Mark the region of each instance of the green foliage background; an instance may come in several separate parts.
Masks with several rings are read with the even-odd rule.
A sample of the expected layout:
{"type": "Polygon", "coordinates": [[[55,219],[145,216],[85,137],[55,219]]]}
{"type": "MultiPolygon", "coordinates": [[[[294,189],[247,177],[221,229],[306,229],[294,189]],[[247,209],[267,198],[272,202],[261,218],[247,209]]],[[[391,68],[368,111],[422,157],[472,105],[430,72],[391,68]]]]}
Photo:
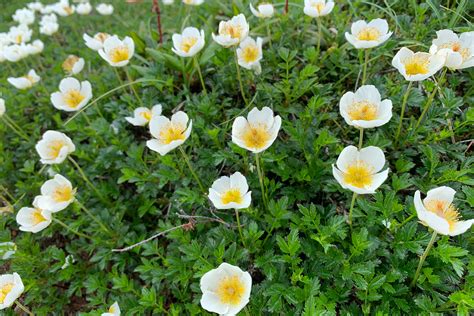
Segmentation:
{"type": "MultiPolygon", "coordinates": [[[[69,162],[51,168],[69,178],[78,189],[78,199],[113,229],[113,236],[108,236],[74,204],[57,216],[72,227],[95,238],[93,242],[79,238],[55,224],[37,234],[20,232],[12,214],[0,217],[0,241],[15,241],[19,249],[13,259],[0,263],[1,273],[18,271],[27,287],[22,299],[37,315],[68,314],[96,315],[117,300],[126,315],[201,315],[199,279],[206,272],[225,261],[250,272],[254,283],[248,307],[251,315],[388,315],[442,313],[468,315],[474,308],[474,263],[472,230],[454,238],[440,237],[426,260],[417,287],[409,288],[420,256],[430,238],[429,230],[417,222],[412,197],[416,189],[424,192],[436,186],[449,185],[458,191],[455,202],[464,218],[474,218],[474,203],[472,142],[473,120],[473,69],[448,73],[443,107],[438,96],[417,133],[412,129],[434,84],[427,80],[416,85],[409,99],[401,146],[394,146],[394,131],[399,121],[400,103],[408,84],[390,64],[393,55],[402,46],[426,52],[437,29],[450,28],[457,32],[472,31],[469,1],[436,1],[337,1],[334,11],[322,20],[324,31],[321,58],[316,53],[317,30],[315,22],[302,14],[302,1],[291,1],[290,14],[261,21],[250,15],[247,1],[207,1],[203,6],[185,8],[179,3],[161,7],[165,41],[162,47],[157,44],[156,18],[151,11],[151,1],[130,5],[114,0],[115,12],[110,18],[97,15],[60,18],[60,32],[54,37],[39,36],[46,43],[44,53],[15,64],[0,64],[0,92],[7,105],[7,113],[26,131],[31,141],[23,141],[0,123],[0,181],[16,202],[15,213],[21,206],[29,206],[44,180],[49,179],[48,168],[43,168],[33,147],[46,129],[60,130],[72,138],[77,148],[74,156],[99,191],[113,203],[109,207],[98,199],[69,162]],[[86,68],[77,78],[91,81],[95,98],[120,85],[112,68],[82,43],[82,34],[100,31],[134,37],[137,49],[130,70],[133,77],[161,80],[136,86],[145,106],[161,103],[167,116],[180,107],[194,120],[192,135],[183,146],[205,187],[220,176],[239,171],[246,175],[252,192],[253,205],[241,214],[246,249],[241,245],[233,212],[214,212],[227,223],[197,221],[190,230],[175,230],[130,252],[114,253],[110,250],[127,246],[171,227],[189,222],[178,214],[211,216],[211,203],[202,195],[177,150],[163,157],[144,147],[149,135],[146,128],[135,128],[123,120],[140,104],[127,87],[102,100],[67,125],[63,124],[71,115],[53,108],[48,98],[64,75],[60,65],[69,53],[86,58],[86,68]],[[376,194],[357,199],[353,232],[345,221],[352,193],[342,189],[333,178],[331,168],[342,148],[358,142],[358,131],[346,125],[339,113],[338,100],[345,92],[353,91],[360,70],[359,53],[346,42],[344,33],[356,19],[386,18],[394,34],[389,41],[371,52],[368,84],[374,84],[394,105],[394,117],[387,125],[367,131],[363,146],[374,145],[384,149],[390,171],[389,178],[376,194]],[[244,88],[256,107],[269,106],[284,119],[278,140],[262,155],[270,201],[268,210],[263,209],[254,157],[231,143],[230,130],[234,116],[248,112],[240,96],[231,50],[221,48],[211,40],[211,32],[216,32],[218,21],[242,11],[250,22],[252,36],[267,36],[267,24],[272,35],[272,44],[265,44],[260,77],[244,70],[244,88]],[[186,25],[205,29],[206,45],[200,60],[209,94],[205,97],[190,62],[184,66],[190,82],[183,78],[183,62],[171,52],[171,35],[186,25]],[[8,76],[21,76],[32,66],[42,78],[41,84],[26,92],[15,90],[5,81],[8,76]],[[73,256],[75,262],[62,269],[68,255],[73,256]],[[448,129],[447,118],[453,121],[453,133],[448,129]],[[383,226],[383,220],[391,223],[390,229],[383,226]]],[[[1,1],[0,24],[2,32],[12,25],[11,14],[28,1],[1,1]]],[[[280,0],[276,6],[281,13],[283,5],[280,0]]],[[[126,80],[123,70],[118,69],[122,80],[126,80]]]]}

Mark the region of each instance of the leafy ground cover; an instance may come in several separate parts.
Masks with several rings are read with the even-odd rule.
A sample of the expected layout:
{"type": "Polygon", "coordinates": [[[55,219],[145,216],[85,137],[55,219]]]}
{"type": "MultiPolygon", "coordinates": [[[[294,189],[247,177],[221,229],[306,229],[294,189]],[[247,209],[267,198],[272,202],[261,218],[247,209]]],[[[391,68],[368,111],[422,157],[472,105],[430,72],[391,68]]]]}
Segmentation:
{"type": "MultiPolygon", "coordinates": [[[[416,189],[425,194],[435,187],[448,186],[456,190],[454,204],[464,219],[474,219],[473,158],[473,69],[448,70],[440,93],[433,78],[413,83],[408,95],[400,137],[396,137],[402,105],[409,83],[390,63],[401,46],[417,51],[428,51],[438,29],[451,29],[457,33],[472,31],[469,1],[384,1],[338,1],[330,14],[321,18],[321,34],[316,21],[303,13],[303,1],[291,1],[286,15],[283,0],[275,3],[276,15],[266,20],[252,16],[247,1],[207,1],[199,6],[187,6],[178,1],[170,6],[160,5],[164,43],[160,44],[156,17],[150,0],[132,4],[114,0],[114,14],[59,17],[60,30],[52,36],[39,35],[37,23],[32,26],[35,38],[41,38],[46,45],[42,53],[14,63],[0,62],[0,93],[6,104],[7,114],[24,132],[26,139],[14,133],[6,124],[0,124],[0,202],[2,207],[0,242],[15,242],[17,251],[11,258],[0,261],[0,272],[20,274],[26,290],[19,300],[37,315],[64,314],[97,315],[117,301],[125,315],[193,315],[208,314],[201,306],[200,277],[225,261],[250,273],[253,282],[249,303],[243,312],[252,315],[408,315],[435,313],[468,315],[474,308],[474,265],[472,229],[457,236],[438,235],[415,284],[411,285],[421,257],[433,233],[418,221],[413,199],[416,189]],[[363,146],[377,146],[383,150],[390,175],[374,194],[354,196],[351,191],[342,188],[333,175],[332,166],[345,146],[359,144],[359,130],[347,124],[338,111],[341,96],[361,85],[365,55],[347,42],[344,33],[359,19],[369,20],[384,17],[394,33],[386,43],[369,50],[365,83],[376,86],[383,98],[393,102],[393,116],[387,124],[364,131],[363,146]],[[14,216],[21,207],[31,206],[43,183],[57,173],[64,175],[77,189],[76,200],[65,210],[54,214],[68,229],[55,222],[37,234],[20,231],[14,216]],[[163,156],[145,146],[151,137],[147,127],[134,126],[125,120],[139,106],[149,107],[160,103],[165,117],[182,110],[194,121],[191,134],[183,145],[163,156]],[[241,67],[242,95],[232,49],[222,47],[212,40],[211,33],[217,33],[219,22],[241,13],[247,17],[252,37],[272,38],[264,43],[260,75],[241,67]],[[276,141],[259,155],[263,177],[259,177],[256,155],[234,144],[231,133],[235,117],[248,114],[253,107],[269,107],[283,120],[276,141]],[[84,70],[74,77],[91,82],[93,97],[85,111],[73,113],[56,110],[49,95],[58,90],[59,82],[66,76],[61,66],[70,53],[86,59],[84,70]],[[245,176],[252,194],[252,206],[240,210],[241,233],[233,210],[216,210],[205,194],[217,178],[239,171],[245,176]],[[83,42],[82,33],[94,34],[100,31],[133,38],[136,51],[128,67],[113,68],[83,42]],[[68,134],[77,148],[71,156],[84,172],[85,178],[72,161],[43,166],[34,147],[48,129],[68,134]],[[204,30],[206,43],[198,58],[206,91],[204,91],[193,59],[185,59],[173,54],[171,36],[188,25],[204,30]],[[33,67],[42,79],[29,90],[17,90],[7,82],[7,77],[22,76],[33,67]],[[127,251],[113,251],[128,247],[160,232],[166,233],[127,251]],[[418,120],[432,94],[434,101],[422,119],[418,120]],[[106,228],[90,218],[90,211],[106,228]],[[351,201],[354,205],[349,226],[351,201]]],[[[10,17],[28,1],[1,3],[0,32],[15,24],[10,17]]],[[[14,313],[14,309],[5,309],[6,316],[14,313]]]]}

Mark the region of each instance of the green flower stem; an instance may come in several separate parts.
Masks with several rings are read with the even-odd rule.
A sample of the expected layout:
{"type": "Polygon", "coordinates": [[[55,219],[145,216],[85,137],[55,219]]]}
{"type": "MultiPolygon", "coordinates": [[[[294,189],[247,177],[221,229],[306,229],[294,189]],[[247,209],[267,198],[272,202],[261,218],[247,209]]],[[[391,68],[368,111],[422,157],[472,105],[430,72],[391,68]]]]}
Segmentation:
{"type": "Polygon", "coordinates": [[[199,178],[195,172],[190,162],[189,158],[185,152],[181,147],[178,147],[191,173],[197,182],[200,188],[204,195],[206,195],[206,191],[199,178]]]}
{"type": "Polygon", "coordinates": [[[78,200],[76,198],[76,202],[81,208],[83,210],[103,229],[106,233],[111,234],[113,234],[112,233],[108,227],[104,224],[89,210],[78,200]]]}
{"type": "Polygon", "coordinates": [[[370,53],[370,49],[365,49],[365,60],[363,66],[362,80],[361,85],[364,85],[366,81],[367,75],[367,69],[369,58],[370,53]]]}
{"type": "Polygon", "coordinates": [[[438,83],[438,88],[435,87],[432,92],[429,96],[425,106],[415,126],[415,131],[417,130],[421,122],[428,111],[432,104],[437,91],[442,89],[441,88],[442,83],[443,85],[445,75],[446,75],[447,68],[445,68],[440,76],[438,80],[439,84],[438,83]]]}
{"type": "Polygon", "coordinates": [[[30,316],[34,316],[34,312],[33,314],[27,307],[22,304],[17,300],[16,299],[15,303],[21,310],[30,316]]]}
{"type": "MultiPolygon", "coordinates": [[[[134,85],[130,85],[131,89],[133,92],[135,96],[139,102],[142,107],[143,105],[143,103],[136,90],[134,85]]],[[[129,72],[127,66],[125,69],[126,76],[128,80],[129,83],[132,83],[133,81],[133,80],[129,72]]]]}
{"type": "Polygon", "coordinates": [[[408,85],[407,89],[403,98],[401,111],[399,124],[397,130],[395,137],[395,142],[397,145],[399,138],[399,137],[401,130],[406,105],[410,91],[412,87],[413,83],[411,80],[408,85]]]}
{"type": "Polygon", "coordinates": [[[80,237],[82,237],[89,240],[93,240],[92,238],[82,233],[78,232],[78,231],[73,229],[66,224],[60,220],[56,218],[53,217],[52,220],[61,226],[65,228],[69,231],[80,237]]]}
{"type": "Polygon", "coordinates": [[[322,35],[322,26],[320,18],[318,18],[320,17],[316,18],[318,30],[318,34],[317,49],[317,55],[319,59],[320,54],[320,50],[322,35]]]}
{"type": "Polygon", "coordinates": [[[349,219],[348,219],[350,227],[352,228],[352,213],[355,203],[357,196],[358,196],[357,193],[354,192],[352,198],[350,207],[349,212],[349,219]]]}
{"type": "Polygon", "coordinates": [[[261,165],[260,158],[260,156],[257,152],[255,155],[256,164],[259,180],[260,186],[261,188],[262,198],[264,205],[265,210],[269,209],[268,208],[267,199],[264,182],[264,174],[263,169],[261,165]]]}
{"type": "Polygon", "coordinates": [[[236,218],[238,227],[238,229],[242,244],[243,244],[244,248],[246,248],[245,242],[244,239],[242,232],[240,220],[239,214],[239,210],[237,209],[235,209],[236,218]]]}
{"type": "Polygon", "coordinates": [[[361,149],[363,144],[364,130],[363,128],[360,128],[359,141],[358,147],[359,151],[361,149]]]}
{"type": "Polygon", "coordinates": [[[429,252],[433,245],[435,241],[437,236],[437,232],[435,231],[434,230],[431,238],[425,250],[420,259],[414,278],[411,284],[412,288],[415,285],[421,271],[421,269],[425,260],[429,253],[429,252]]]}
{"type": "MultiPolygon", "coordinates": [[[[112,67],[114,70],[116,76],[119,82],[120,86],[123,86],[124,85],[119,73],[117,69],[117,67],[112,67]]],[[[123,88],[125,93],[126,92],[127,92],[124,86],[123,88]]]]}
{"type": "Polygon", "coordinates": [[[17,124],[16,123],[8,114],[4,113],[3,117],[7,120],[10,121],[8,122],[24,135],[28,138],[27,133],[17,124]]]}
{"type": "Polygon", "coordinates": [[[267,34],[269,41],[270,47],[272,47],[272,36],[270,27],[270,23],[269,22],[266,26],[267,34]]]}
{"type": "Polygon", "coordinates": [[[248,105],[247,98],[246,100],[245,94],[243,89],[243,85],[241,76],[240,67],[238,63],[237,47],[234,50],[236,70],[237,70],[237,77],[239,82],[241,94],[245,104],[248,105]]]}
{"type": "Polygon", "coordinates": [[[6,125],[7,126],[16,134],[23,139],[27,141],[29,141],[29,138],[20,131],[14,127],[11,123],[5,116],[5,113],[3,117],[2,116],[3,121],[6,125]]]}
{"type": "Polygon", "coordinates": [[[70,156],[68,156],[68,159],[74,166],[78,171],[83,179],[89,186],[92,190],[93,189],[99,199],[110,207],[112,206],[111,202],[106,199],[100,192],[92,183],[88,178],[82,169],[76,161],[70,156]]]}
{"type": "Polygon", "coordinates": [[[203,90],[204,94],[207,95],[207,91],[205,85],[204,78],[203,80],[202,72],[200,67],[199,62],[196,56],[193,57],[193,58],[200,80],[203,90]]]}

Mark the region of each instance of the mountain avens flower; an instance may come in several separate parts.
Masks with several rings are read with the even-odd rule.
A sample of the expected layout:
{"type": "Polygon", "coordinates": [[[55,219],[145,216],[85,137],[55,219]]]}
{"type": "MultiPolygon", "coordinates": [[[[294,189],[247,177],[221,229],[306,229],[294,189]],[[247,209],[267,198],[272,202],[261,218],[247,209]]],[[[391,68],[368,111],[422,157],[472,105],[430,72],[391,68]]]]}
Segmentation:
{"type": "Polygon", "coordinates": [[[119,316],[121,315],[121,311],[118,302],[114,302],[114,304],[110,306],[107,312],[106,313],[102,313],[101,316],[119,316]]]}
{"type": "Polygon", "coordinates": [[[85,33],[83,35],[83,39],[85,43],[86,46],[93,50],[98,51],[103,48],[104,43],[111,35],[101,32],[97,33],[92,37],[85,33]]]}
{"type": "Polygon", "coordinates": [[[259,18],[269,18],[273,16],[275,11],[273,5],[269,3],[264,2],[257,5],[256,8],[252,5],[252,3],[249,4],[250,10],[254,16],[258,17],[259,18]]]}
{"type": "Polygon", "coordinates": [[[40,157],[43,164],[60,164],[67,158],[69,154],[75,151],[75,146],[70,138],[64,134],[60,132],[49,130],[44,133],[41,140],[37,143],[35,147],[40,157]]]}
{"type": "Polygon", "coordinates": [[[69,206],[75,199],[76,189],[72,185],[70,181],[60,174],[56,174],[53,179],[47,180],[41,187],[41,195],[37,197],[37,203],[39,208],[50,211],[54,213],[63,210],[69,206]]]}
{"type": "Polygon", "coordinates": [[[334,6],[334,1],[330,0],[326,1],[327,0],[305,0],[304,3],[304,13],[309,16],[313,18],[317,18],[328,15],[333,10],[334,6]]]}
{"type": "Polygon", "coordinates": [[[134,43],[132,39],[128,36],[121,40],[115,35],[108,38],[104,41],[103,48],[98,51],[100,56],[112,66],[115,67],[122,67],[127,65],[134,54],[134,43]]]}
{"type": "Polygon", "coordinates": [[[183,144],[191,134],[192,126],[192,120],[189,119],[186,113],[180,111],[172,115],[171,120],[164,116],[156,116],[152,118],[149,124],[150,132],[153,137],[154,138],[146,142],[147,147],[163,156],[172,150],[183,144]]]}
{"type": "Polygon", "coordinates": [[[382,19],[374,19],[368,23],[365,21],[361,20],[354,22],[351,26],[351,33],[346,32],[345,35],[347,41],[357,49],[363,49],[372,48],[378,46],[382,44],[389,39],[393,32],[389,32],[388,28],[388,24],[386,20],[382,19]]]}
{"type": "Polygon", "coordinates": [[[406,47],[402,47],[397,53],[392,60],[392,64],[404,77],[407,81],[419,81],[424,80],[438,72],[444,65],[445,61],[445,57],[438,55],[433,55],[428,53],[420,52],[415,53],[406,47]]]}
{"type": "Polygon", "coordinates": [[[262,58],[262,38],[258,37],[256,41],[250,37],[248,37],[242,41],[237,49],[238,64],[246,69],[253,70],[257,74],[261,74],[261,68],[260,61],[262,58]]]}
{"type": "Polygon", "coordinates": [[[24,286],[20,277],[17,272],[12,274],[6,274],[0,275],[0,310],[6,309],[14,304],[16,300],[20,297],[24,290],[24,286]]]}
{"type": "Polygon", "coordinates": [[[148,124],[154,116],[160,116],[162,112],[162,105],[160,104],[155,104],[151,109],[144,107],[140,107],[135,109],[134,112],[134,116],[132,117],[125,117],[126,120],[130,123],[135,126],[144,126],[148,124]]]}
{"type": "Polygon", "coordinates": [[[85,63],[84,59],[79,57],[75,55],[69,55],[64,62],[63,61],[62,67],[65,72],[70,75],[74,75],[80,73],[84,67],[85,63]]]}
{"type": "Polygon", "coordinates": [[[100,4],[96,6],[96,9],[99,14],[104,15],[109,15],[113,14],[114,10],[114,9],[113,5],[109,4],[101,3],[100,4]]]}
{"type": "Polygon", "coordinates": [[[92,97],[92,88],[90,82],[86,81],[79,82],[77,79],[70,77],[62,80],[59,85],[59,91],[51,94],[51,101],[54,107],[57,109],[69,112],[77,111],[84,107],[89,101],[92,97]]]}
{"type": "Polygon", "coordinates": [[[229,176],[224,176],[214,181],[209,191],[208,197],[217,209],[244,209],[249,207],[251,202],[251,191],[248,191],[249,187],[246,179],[239,171],[229,176]]]}
{"type": "Polygon", "coordinates": [[[42,79],[36,74],[35,70],[31,69],[28,73],[27,75],[20,77],[16,78],[10,77],[6,80],[16,88],[22,90],[28,89],[32,87],[38,82],[42,79]]]}
{"type": "Polygon", "coordinates": [[[243,14],[239,14],[228,21],[221,21],[219,24],[218,34],[216,35],[212,32],[212,36],[215,42],[222,46],[227,47],[238,45],[241,42],[248,36],[249,32],[249,25],[246,20],[245,16],[243,14]]]}
{"type": "Polygon", "coordinates": [[[474,31],[462,33],[459,36],[451,30],[447,29],[436,31],[437,37],[432,42],[429,52],[432,54],[440,55],[446,58],[445,63],[445,67],[452,69],[462,69],[469,68],[474,66],[474,31]]]}
{"type": "Polygon", "coordinates": [[[38,196],[34,198],[33,207],[24,207],[19,210],[16,216],[16,222],[20,225],[19,229],[22,231],[36,233],[41,231],[46,228],[51,224],[52,220],[52,213],[47,210],[41,209],[38,204],[39,200],[38,196]]]}
{"type": "Polygon", "coordinates": [[[173,33],[172,39],[174,47],[171,49],[174,53],[182,57],[192,57],[201,51],[204,46],[205,42],[205,35],[203,30],[199,30],[193,27],[186,27],[181,34],[173,33]]]}

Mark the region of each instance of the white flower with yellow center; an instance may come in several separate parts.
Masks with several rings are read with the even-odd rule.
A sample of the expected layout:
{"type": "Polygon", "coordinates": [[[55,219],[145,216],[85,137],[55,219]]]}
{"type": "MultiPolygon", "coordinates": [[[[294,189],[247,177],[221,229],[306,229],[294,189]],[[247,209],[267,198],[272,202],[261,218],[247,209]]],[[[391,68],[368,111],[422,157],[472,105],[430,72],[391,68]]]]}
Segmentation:
{"type": "Polygon", "coordinates": [[[205,310],[227,316],[236,315],[248,304],[250,296],[252,284],[252,279],[249,273],[242,271],[239,267],[231,265],[227,263],[223,263],[217,268],[209,271],[202,276],[200,282],[200,287],[203,294],[200,303],[205,310]]]}
{"type": "Polygon", "coordinates": [[[260,110],[254,108],[248,113],[247,118],[240,116],[235,119],[232,128],[232,141],[237,145],[254,153],[259,153],[270,147],[277,137],[281,124],[281,116],[275,116],[272,110],[268,107],[265,107],[260,110]]]}
{"type": "Polygon", "coordinates": [[[52,214],[50,211],[39,208],[38,201],[38,196],[34,198],[33,207],[24,207],[19,210],[16,216],[16,222],[20,225],[19,229],[22,231],[36,233],[46,228],[51,224],[52,220],[52,214]]]}
{"type": "Polygon", "coordinates": [[[41,78],[36,74],[35,70],[31,69],[28,73],[27,75],[20,77],[16,78],[10,77],[6,80],[16,88],[21,90],[28,89],[32,87],[38,82],[39,82],[41,78]]]}
{"type": "Polygon", "coordinates": [[[196,6],[200,5],[205,2],[203,1],[205,0],[182,0],[183,3],[187,5],[191,5],[196,6]]]}
{"type": "Polygon", "coordinates": [[[47,22],[49,23],[42,24],[40,27],[40,33],[43,34],[50,36],[57,32],[59,28],[59,24],[55,22],[47,22]]]}
{"type": "Polygon", "coordinates": [[[44,7],[42,3],[38,1],[34,2],[28,3],[27,7],[31,10],[41,12],[41,11],[43,8],[44,7]]]}
{"type": "Polygon", "coordinates": [[[134,41],[128,36],[121,40],[115,35],[108,38],[104,41],[103,48],[98,51],[100,56],[109,63],[112,67],[122,67],[127,65],[134,54],[134,41]]]}
{"type": "Polygon", "coordinates": [[[79,57],[75,55],[69,55],[64,62],[63,61],[62,67],[65,72],[70,75],[74,75],[80,73],[84,67],[85,63],[84,59],[79,57]]]}
{"type": "Polygon", "coordinates": [[[135,126],[144,126],[148,124],[154,116],[160,116],[162,112],[162,105],[160,104],[155,104],[151,109],[144,107],[140,107],[135,109],[134,112],[134,116],[132,117],[125,117],[126,120],[130,123],[135,126]]]}
{"type": "Polygon", "coordinates": [[[98,33],[97,33],[92,37],[85,33],[83,35],[83,39],[86,45],[86,46],[95,51],[98,51],[103,48],[104,43],[110,36],[109,34],[101,32],[100,32],[98,33]]]}
{"type": "Polygon", "coordinates": [[[404,77],[407,81],[421,81],[433,75],[443,67],[445,62],[445,57],[438,55],[433,55],[428,53],[420,52],[415,53],[406,47],[402,47],[397,53],[392,60],[392,66],[396,68],[404,77]]]}
{"type": "Polygon", "coordinates": [[[76,12],[81,15],[87,15],[91,13],[92,9],[92,7],[90,3],[88,2],[84,2],[86,3],[79,3],[76,7],[76,12]]]}
{"type": "Polygon", "coordinates": [[[97,6],[96,7],[97,12],[102,15],[110,15],[113,13],[114,9],[114,7],[110,4],[109,4],[102,3],[97,6]]]}
{"type": "Polygon", "coordinates": [[[35,19],[34,11],[24,8],[22,9],[17,9],[12,17],[14,21],[18,23],[18,24],[29,25],[34,23],[35,19]]]}
{"type": "Polygon", "coordinates": [[[5,103],[4,99],[0,98],[0,117],[4,115],[6,111],[5,103]]]}
{"type": "Polygon", "coordinates": [[[340,113],[348,125],[354,126],[358,128],[371,128],[381,126],[387,123],[392,118],[392,101],[387,99],[381,101],[381,95],[375,86],[371,85],[363,85],[355,93],[351,92],[345,93],[340,100],[340,113]]]}
{"type": "Polygon", "coordinates": [[[387,179],[388,175],[389,169],[382,171],[385,164],[385,157],[383,152],[380,148],[373,146],[366,147],[359,150],[353,146],[345,147],[337,159],[336,166],[332,165],[333,171],[333,175],[342,187],[358,194],[373,194],[378,187],[387,179]]]}
{"type": "Polygon", "coordinates": [[[171,120],[164,116],[153,116],[149,124],[150,133],[154,138],[146,142],[147,147],[163,156],[172,150],[183,144],[189,138],[192,128],[192,120],[189,119],[186,113],[180,111],[172,115],[171,120]]]}
{"type": "Polygon", "coordinates": [[[63,110],[69,112],[77,111],[84,107],[89,101],[92,97],[92,90],[91,85],[88,81],[84,81],[80,82],[77,79],[69,77],[69,78],[62,79],[59,85],[59,91],[55,92],[51,94],[51,101],[53,105],[56,109],[63,110]]]}
{"type": "Polygon", "coordinates": [[[41,194],[38,198],[38,207],[44,210],[47,210],[53,213],[55,213],[65,209],[75,200],[76,189],[72,186],[71,182],[60,174],[56,174],[53,179],[48,180],[42,185],[41,190],[41,194]]]}
{"type": "Polygon", "coordinates": [[[209,198],[213,204],[218,209],[244,209],[249,207],[251,202],[251,191],[248,191],[249,189],[246,178],[240,172],[236,172],[229,177],[224,176],[214,181],[209,191],[209,198]]]}
{"type": "Polygon", "coordinates": [[[71,153],[75,151],[75,146],[70,138],[64,134],[60,132],[49,130],[44,133],[41,140],[36,144],[35,148],[40,157],[43,164],[59,164],[63,162],[67,157],[71,153]]]}
{"type": "Polygon", "coordinates": [[[316,18],[328,15],[333,9],[334,7],[334,1],[330,0],[326,1],[327,0],[305,0],[304,3],[304,13],[309,16],[315,18],[316,18]]]}
{"type": "Polygon", "coordinates": [[[474,32],[467,32],[463,33],[459,36],[451,30],[445,29],[436,32],[437,36],[432,42],[429,52],[432,54],[438,54],[446,58],[445,66],[451,69],[464,69],[474,66],[474,32]]]}
{"type": "Polygon", "coordinates": [[[42,52],[44,48],[44,43],[40,40],[35,40],[35,42],[34,40],[30,46],[29,51],[30,54],[38,54],[42,52]]]}
{"type": "Polygon", "coordinates": [[[14,45],[7,46],[3,48],[3,58],[11,62],[16,62],[24,58],[28,55],[24,45],[25,44],[19,45],[14,44],[14,45]]]}
{"type": "Polygon", "coordinates": [[[199,31],[197,28],[191,27],[186,27],[181,34],[173,34],[172,38],[173,46],[172,51],[176,54],[182,57],[192,57],[196,55],[204,47],[205,41],[205,35],[203,30],[199,31]]]}
{"type": "Polygon", "coordinates": [[[274,8],[272,4],[270,3],[260,3],[255,9],[252,4],[251,2],[250,4],[250,9],[253,15],[259,18],[269,18],[273,16],[274,14],[274,8]]]}
{"type": "Polygon", "coordinates": [[[0,310],[5,309],[13,305],[16,300],[20,297],[24,290],[24,286],[22,282],[21,277],[16,273],[11,274],[6,274],[0,275],[0,310]]]}
{"type": "Polygon", "coordinates": [[[460,220],[460,215],[453,203],[454,196],[456,191],[449,187],[443,186],[431,190],[427,192],[427,195],[422,201],[420,195],[420,191],[416,190],[414,197],[414,202],[418,217],[423,224],[428,226],[438,233],[444,235],[455,236],[466,232],[474,223],[474,219],[464,221],[460,220]]]}
{"type": "Polygon", "coordinates": [[[363,49],[372,48],[380,45],[389,39],[393,32],[388,32],[388,24],[386,20],[382,19],[375,19],[367,23],[366,21],[360,20],[353,23],[351,27],[351,33],[346,32],[345,35],[347,41],[351,44],[357,49],[363,49]]]}
{"type": "Polygon", "coordinates": [[[262,40],[259,36],[256,41],[250,37],[248,37],[242,41],[237,49],[238,64],[246,69],[253,70],[257,74],[261,74],[261,68],[260,61],[262,58],[262,40]]]}
{"type": "Polygon", "coordinates": [[[72,15],[75,11],[75,8],[69,4],[69,0],[60,0],[54,7],[54,12],[61,16],[68,16],[72,15]]]}
{"type": "Polygon", "coordinates": [[[213,40],[220,45],[226,47],[234,46],[238,44],[242,41],[248,36],[249,32],[249,25],[246,20],[245,16],[243,14],[239,14],[228,21],[221,21],[219,24],[219,30],[218,35],[212,34],[213,40]]]}
{"type": "Polygon", "coordinates": [[[121,311],[117,301],[114,304],[110,306],[110,307],[106,313],[102,313],[101,316],[119,316],[121,315],[121,311]]]}
{"type": "Polygon", "coordinates": [[[30,41],[31,39],[32,34],[32,30],[27,27],[29,26],[24,25],[20,25],[18,26],[14,26],[10,28],[9,35],[11,43],[18,44],[26,43],[30,41]]]}

